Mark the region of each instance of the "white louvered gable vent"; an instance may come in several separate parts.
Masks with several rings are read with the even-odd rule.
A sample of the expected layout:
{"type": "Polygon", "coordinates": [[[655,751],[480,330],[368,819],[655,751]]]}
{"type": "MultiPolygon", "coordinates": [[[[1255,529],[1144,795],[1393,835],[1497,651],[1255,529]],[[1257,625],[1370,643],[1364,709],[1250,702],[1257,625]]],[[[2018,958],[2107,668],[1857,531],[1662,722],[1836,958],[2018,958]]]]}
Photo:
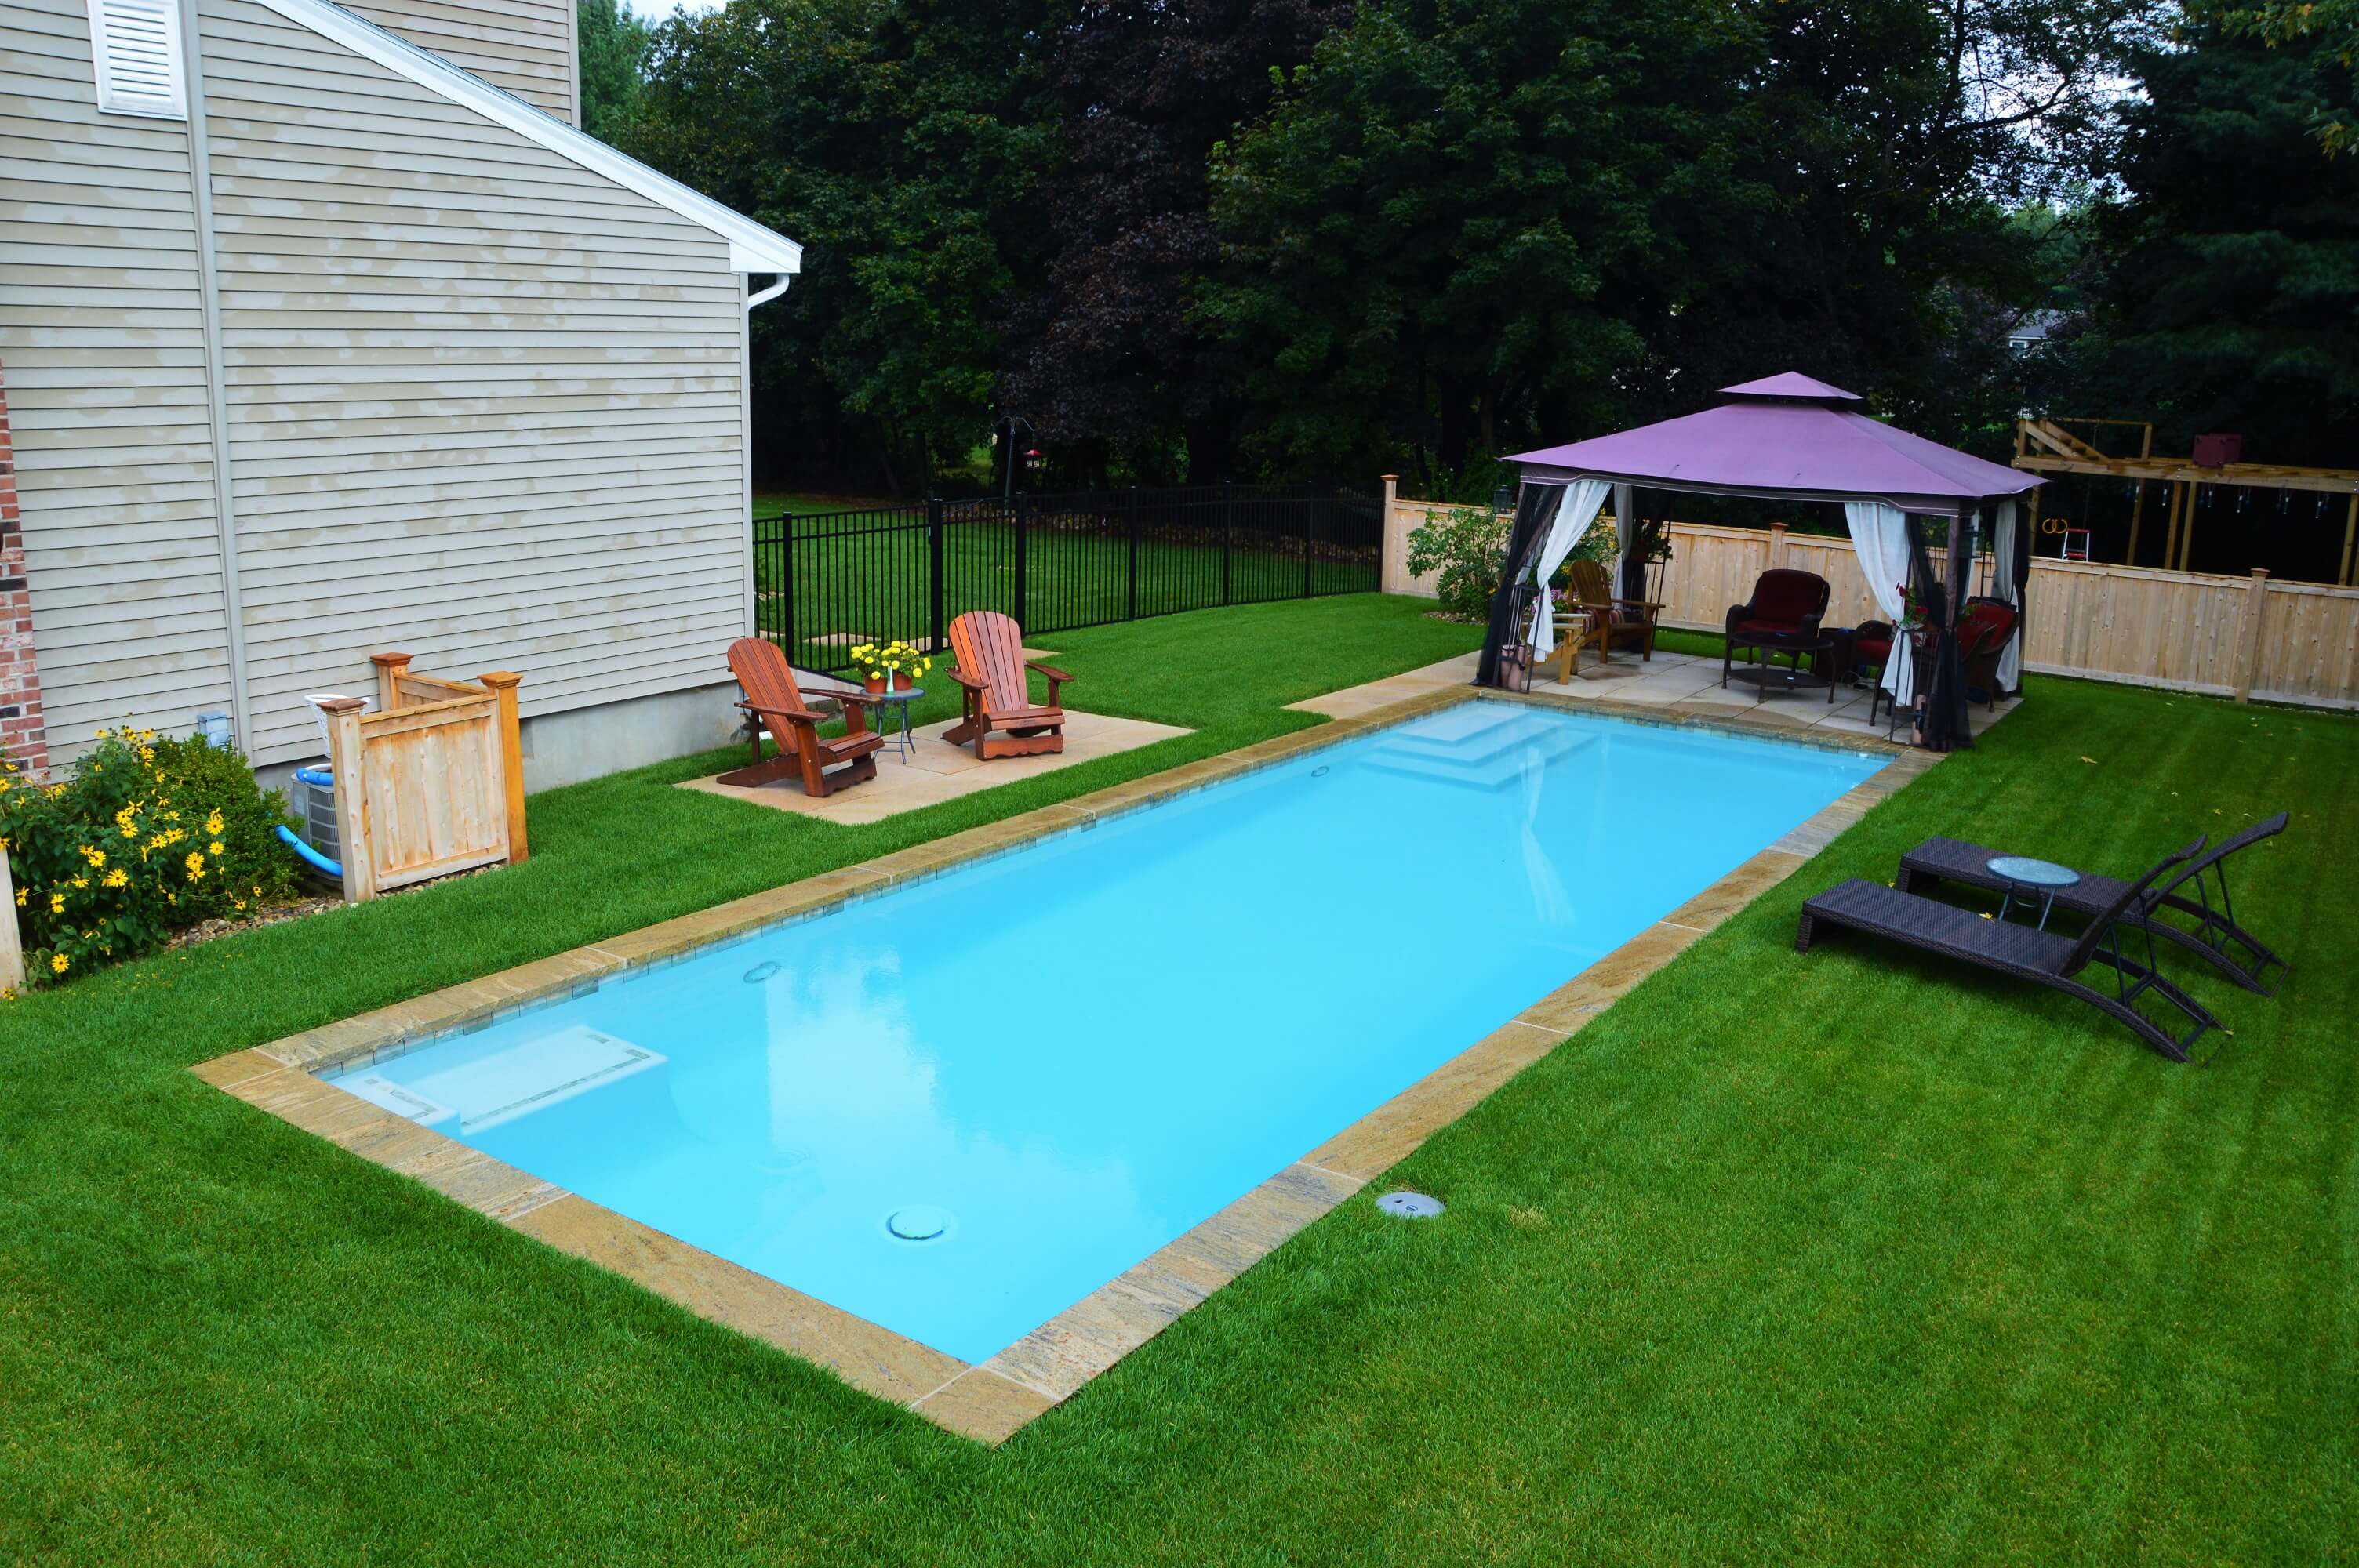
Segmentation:
{"type": "Polygon", "coordinates": [[[187,117],[178,0],[89,0],[98,103],[101,112],[176,118],[187,117]]]}

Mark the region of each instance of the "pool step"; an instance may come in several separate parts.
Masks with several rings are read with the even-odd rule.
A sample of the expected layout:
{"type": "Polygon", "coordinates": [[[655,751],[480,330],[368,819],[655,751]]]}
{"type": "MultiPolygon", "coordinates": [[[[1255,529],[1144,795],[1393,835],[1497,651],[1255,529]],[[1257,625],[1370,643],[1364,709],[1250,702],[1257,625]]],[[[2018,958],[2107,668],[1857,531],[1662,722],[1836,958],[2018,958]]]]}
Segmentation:
{"type": "Polygon", "coordinates": [[[1409,744],[1410,737],[1390,740],[1372,750],[1365,762],[1375,770],[1483,791],[1500,790],[1522,781],[1528,762],[1547,764],[1597,743],[1602,737],[1566,726],[1552,725],[1537,733],[1527,727],[1519,729],[1501,745],[1490,735],[1477,736],[1474,749],[1463,752],[1438,752],[1428,746],[1409,744]]]}
{"type": "MultiPolygon", "coordinates": [[[[1501,704],[1472,703],[1435,717],[1451,721],[1445,724],[1430,721],[1415,730],[1388,736],[1379,750],[1386,752],[1443,760],[1484,762],[1512,752],[1537,738],[1528,715],[1501,704]]],[[[1562,727],[1551,725],[1549,730],[1560,730],[1562,727]]]]}

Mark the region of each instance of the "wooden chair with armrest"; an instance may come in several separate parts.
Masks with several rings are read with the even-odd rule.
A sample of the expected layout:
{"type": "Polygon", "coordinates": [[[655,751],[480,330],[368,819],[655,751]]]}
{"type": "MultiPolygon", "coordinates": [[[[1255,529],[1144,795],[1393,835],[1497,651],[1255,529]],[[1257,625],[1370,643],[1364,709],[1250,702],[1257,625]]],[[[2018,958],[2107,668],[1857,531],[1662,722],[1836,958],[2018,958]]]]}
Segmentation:
{"type": "Polygon", "coordinates": [[[1569,564],[1570,584],[1566,610],[1586,611],[1591,622],[1586,642],[1598,649],[1602,662],[1610,662],[1610,651],[1616,645],[1638,648],[1643,662],[1651,661],[1660,605],[1658,601],[1623,599],[1613,594],[1606,566],[1595,560],[1577,559],[1569,564]]]}
{"type": "Polygon", "coordinates": [[[745,697],[737,706],[775,739],[778,754],[762,761],[758,732],[752,739],[756,760],[747,767],[720,775],[716,782],[732,787],[757,788],[799,776],[806,793],[816,798],[875,777],[875,754],[885,738],[867,725],[865,693],[842,682],[804,685],[822,679],[791,669],[780,649],[764,638],[744,638],[731,643],[726,659],[745,697]],[[821,737],[817,730],[824,716],[811,705],[813,699],[841,703],[847,725],[845,735],[821,737]]]}
{"type": "Polygon", "coordinates": [[[941,737],[954,746],[973,741],[979,760],[1062,752],[1065,717],[1060,704],[1060,687],[1073,678],[1062,670],[1023,658],[1021,629],[1011,617],[994,611],[969,611],[953,620],[948,633],[957,668],[951,673],[964,695],[964,717],[941,737]],[[1047,703],[1032,703],[1027,677],[1035,669],[1048,680],[1047,703]]]}

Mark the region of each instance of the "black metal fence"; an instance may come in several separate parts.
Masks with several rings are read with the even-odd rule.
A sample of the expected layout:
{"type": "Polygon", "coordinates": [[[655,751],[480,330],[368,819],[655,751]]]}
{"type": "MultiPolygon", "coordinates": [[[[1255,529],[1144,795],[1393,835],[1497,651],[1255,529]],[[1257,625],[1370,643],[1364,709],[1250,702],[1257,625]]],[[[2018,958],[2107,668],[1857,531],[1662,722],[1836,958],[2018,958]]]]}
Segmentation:
{"type": "Polygon", "coordinates": [[[761,517],[753,521],[757,631],[777,642],[797,666],[829,672],[849,669],[851,646],[892,637],[939,649],[950,620],[968,610],[998,610],[1016,618],[1030,635],[1225,605],[1372,590],[1378,587],[1383,525],[1380,499],[1336,486],[1234,485],[1031,495],[761,517]]]}

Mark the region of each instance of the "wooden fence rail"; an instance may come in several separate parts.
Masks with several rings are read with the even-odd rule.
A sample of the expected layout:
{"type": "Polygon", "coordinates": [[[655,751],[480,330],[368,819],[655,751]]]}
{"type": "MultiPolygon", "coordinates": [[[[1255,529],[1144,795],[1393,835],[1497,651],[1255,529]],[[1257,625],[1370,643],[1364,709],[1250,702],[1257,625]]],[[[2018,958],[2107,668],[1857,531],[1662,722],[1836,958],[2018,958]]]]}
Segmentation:
{"type": "MultiPolygon", "coordinates": [[[[2031,567],[2025,663],[2034,672],[2343,709],[2359,708],[2359,589],[2271,580],[2264,571],[2228,577],[2038,557],[2031,567]]],[[[1727,606],[1745,600],[1758,573],[1775,565],[1814,572],[1831,583],[1830,622],[1838,625],[1881,618],[1848,538],[1791,534],[1781,525],[1764,530],[1672,523],[1672,555],[1653,591],[1664,601],[1663,624],[1719,633],[1727,606]]],[[[1407,534],[1448,506],[1395,498],[1386,541],[1384,590],[1433,597],[1433,587],[1406,572],[1407,534]]],[[[1973,591],[1987,591],[1991,557],[1977,560],[1973,591]]]]}

